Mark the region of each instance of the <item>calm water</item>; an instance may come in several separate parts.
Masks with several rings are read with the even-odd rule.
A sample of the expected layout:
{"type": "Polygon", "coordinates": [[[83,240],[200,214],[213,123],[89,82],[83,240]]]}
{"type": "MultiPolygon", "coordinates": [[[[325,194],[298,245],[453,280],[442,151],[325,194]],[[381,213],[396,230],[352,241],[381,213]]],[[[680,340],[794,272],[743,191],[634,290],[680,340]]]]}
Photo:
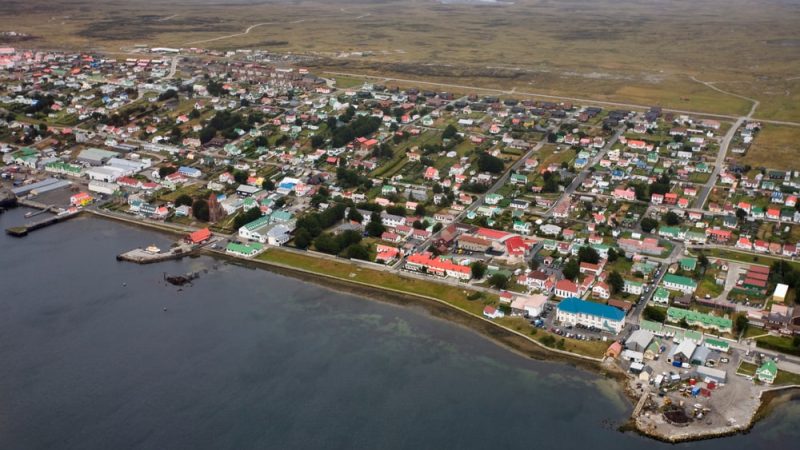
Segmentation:
{"type": "MultiPolygon", "coordinates": [[[[611,383],[564,365],[525,360],[466,329],[429,317],[425,312],[388,305],[334,292],[290,278],[201,258],[148,266],[116,262],[114,256],[123,250],[152,243],[165,247],[170,243],[165,236],[105,221],[81,218],[16,239],[0,235],[0,449],[59,448],[101,449],[266,448],[518,448],[567,449],[587,446],[619,449],[666,446],[614,429],[631,411],[611,383]],[[179,273],[209,269],[194,285],[181,291],[162,282],[162,272],[179,273]]],[[[785,405],[748,435],[681,446],[708,449],[751,448],[792,448],[799,438],[800,401],[785,405]]],[[[22,223],[22,209],[0,215],[0,229],[22,223]]]]}

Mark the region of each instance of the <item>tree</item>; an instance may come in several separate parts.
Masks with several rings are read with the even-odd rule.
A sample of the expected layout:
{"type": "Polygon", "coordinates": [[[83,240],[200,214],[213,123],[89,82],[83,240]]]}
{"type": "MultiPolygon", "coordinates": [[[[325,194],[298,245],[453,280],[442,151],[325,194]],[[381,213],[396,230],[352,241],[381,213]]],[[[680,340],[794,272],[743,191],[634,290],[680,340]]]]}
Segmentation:
{"type": "Polygon", "coordinates": [[[457,131],[456,127],[451,124],[449,124],[445,129],[442,134],[442,139],[450,139],[456,135],[457,131]]]}
{"type": "Polygon", "coordinates": [[[496,273],[490,277],[488,282],[490,286],[494,287],[497,289],[505,289],[508,285],[509,280],[506,276],[501,273],[496,273]]]}
{"type": "Polygon", "coordinates": [[[206,223],[209,219],[209,209],[207,201],[204,199],[198,199],[193,202],[192,207],[192,211],[195,218],[206,223]]]}
{"type": "Polygon", "coordinates": [[[336,239],[332,234],[328,233],[323,233],[318,236],[314,241],[314,245],[316,249],[322,252],[337,255],[340,250],[339,244],[336,239]]]}
{"type": "Polygon", "coordinates": [[[746,315],[742,314],[736,316],[735,323],[735,329],[736,329],[738,333],[743,333],[748,329],[749,325],[749,320],[746,315]]]}
{"type": "Polygon", "coordinates": [[[741,208],[737,208],[736,213],[735,213],[737,218],[739,221],[743,221],[747,216],[747,212],[743,209],[741,208]]]}
{"type": "Polygon", "coordinates": [[[261,211],[259,207],[252,207],[246,211],[238,214],[234,219],[233,226],[237,230],[243,226],[260,218],[262,215],[261,211]]]}
{"type": "Polygon", "coordinates": [[[471,271],[471,275],[473,279],[481,279],[485,275],[487,267],[484,263],[480,261],[475,261],[470,266],[471,271]]]}
{"type": "Polygon", "coordinates": [[[173,173],[177,172],[177,168],[173,166],[163,166],[165,167],[160,167],[158,172],[160,178],[163,178],[173,173]]]}
{"type": "Polygon", "coordinates": [[[262,183],[262,187],[264,190],[271,191],[275,189],[275,184],[273,180],[269,179],[265,179],[262,183]]]}
{"type": "Polygon", "coordinates": [[[705,255],[701,253],[698,257],[698,262],[699,266],[703,268],[707,268],[709,264],[709,260],[708,259],[705,255]]]}
{"type": "Polygon", "coordinates": [[[412,225],[414,229],[418,229],[420,230],[425,229],[425,225],[422,221],[418,220],[415,220],[412,225]]]}
{"type": "Polygon", "coordinates": [[[671,226],[675,226],[680,224],[681,223],[681,219],[675,212],[671,211],[668,211],[664,216],[664,220],[667,225],[671,226]]]}
{"type": "Polygon", "coordinates": [[[578,256],[579,262],[586,262],[592,264],[597,264],[600,259],[598,252],[593,248],[588,246],[584,246],[579,249],[578,256]]]}
{"type": "Polygon", "coordinates": [[[643,312],[643,317],[647,320],[656,322],[663,323],[666,318],[666,314],[663,309],[648,305],[643,312]]]}
{"type": "Polygon", "coordinates": [[[246,183],[249,177],[249,175],[247,172],[239,170],[235,170],[233,174],[236,182],[242,184],[246,183]]]}
{"type": "Polygon", "coordinates": [[[191,206],[193,202],[193,200],[190,196],[186,194],[181,194],[175,201],[175,207],[187,205],[185,206],[191,206]]]}
{"type": "Polygon", "coordinates": [[[641,227],[644,232],[649,233],[656,229],[658,226],[658,221],[654,219],[649,217],[646,217],[641,220],[641,227]]]}
{"type": "Polygon", "coordinates": [[[485,152],[481,152],[478,156],[477,164],[480,171],[485,172],[495,173],[499,173],[503,172],[505,166],[503,160],[499,158],[493,156],[485,152]]]}
{"type": "Polygon", "coordinates": [[[420,203],[420,204],[417,205],[415,209],[415,214],[418,216],[425,216],[427,211],[424,205],[420,203]]]}
{"type": "Polygon", "coordinates": [[[573,280],[579,275],[580,269],[578,261],[574,259],[570,259],[564,266],[562,270],[563,275],[566,279],[573,280]]]}
{"type": "Polygon", "coordinates": [[[443,225],[441,222],[437,222],[433,227],[433,232],[436,233],[440,231],[443,227],[443,225]]]}
{"type": "MultiPolygon", "coordinates": [[[[375,237],[379,237],[385,232],[385,228],[381,221],[379,215],[377,220],[373,217],[366,226],[365,230],[369,236],[375,237]]],[[[373,213],[374,217],[377,214],[373,213]]]]}
{"type": "Polygon", "coordinates": [[[610,248],[607,253],[607,258],[608,262],[613,262],[617,260],[619,255],[617,251],[613,248],[610,248]]]}
{"type": "Polygon", "coordinates": [[[352,244],[346,248],[344,252],[346,257],[352,259],[369,260],[369,251],[364,245],[358,244],[352,244]]]}
{"type": "Polygon", "coordinates": [[[363,221],[363,216],[356,208],[352,207],[350,207],[348,212],[347,219],[355,222],[362,223],[363,221]]]}
{"type": "Polygon", "coordinates": [[[300,249],[306,249],[310,244],[312,240],[312,237],[309,232],[305,229],[299,229],[296,233],[294,242],[296,247],[300,249]]]}
{"type": "Polygon", "coordinates": [[[618,271],[614,270],[609,275],[607,280],[610,287],[611,287],[612,293],[618,293],[623,291],[624,285],[624,279],[618,271]]]}
{"type": "Polygon", "coordinates": [[[311,142],[311,146],[315,148],[319,148],[325,142],[325,138],[322,134],[317,134],[313,136],[312,137],[310,141],[311,142]]]}

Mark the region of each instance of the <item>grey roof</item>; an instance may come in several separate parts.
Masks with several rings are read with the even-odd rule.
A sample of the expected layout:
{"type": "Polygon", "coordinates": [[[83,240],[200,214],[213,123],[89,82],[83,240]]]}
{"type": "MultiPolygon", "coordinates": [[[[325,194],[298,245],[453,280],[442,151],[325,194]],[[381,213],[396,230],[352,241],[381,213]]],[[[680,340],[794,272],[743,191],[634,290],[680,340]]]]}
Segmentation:
{"type": "Polygon", "coordinates": [[[647,330],[640,329],[633,332],[630,337],[626,340],[625,345],[627,348],[632,349],[638,351],[644,351],[650,343],[654,337],[653,333],[647,330]]]}

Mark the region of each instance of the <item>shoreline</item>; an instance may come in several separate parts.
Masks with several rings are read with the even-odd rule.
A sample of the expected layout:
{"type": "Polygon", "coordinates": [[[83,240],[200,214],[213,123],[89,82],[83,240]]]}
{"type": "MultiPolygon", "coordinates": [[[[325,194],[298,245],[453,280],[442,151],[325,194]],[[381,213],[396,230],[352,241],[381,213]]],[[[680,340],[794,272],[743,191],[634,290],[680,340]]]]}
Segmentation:
{"type": "MultiPolygon", "coordinates": [[[[641,398],[629,388],[629,376],[616,364],[606,364],[604,359],[594,358],[548,347],[532,338],[436,298],[340,278],[274,262],[233,256],[220,251],[202,248],[189,257],[204,255],[233,264],[248,268],[266,270],[276,274],[310,282],[331,290],[361,297],[371,301],[377,301],[405,307],[413,306],[421,307],[433,317],[464,327],[521,356],[539,361],[548,361],[570,365],[615,380],[618,384],[622,394],[634,407],[641,398]]],[[[747,433],[760,421],[768,416],[780,404],[800,398],[800,386],[784,386],[762,390],[759,395],[759,405],[746,425],[731,425],[729,430],[721,432],[700,433],[689,435],[675,433],[673,437],[652,432],[642,427],[633,415],[617,429],[622,432],[632,431],[644,437],[672,444],[712,439],[747,433]]],[[[117,221],[170,235],[181,235],[185,232],[174,228],[86,210],[94,217],[117,221]]]]}

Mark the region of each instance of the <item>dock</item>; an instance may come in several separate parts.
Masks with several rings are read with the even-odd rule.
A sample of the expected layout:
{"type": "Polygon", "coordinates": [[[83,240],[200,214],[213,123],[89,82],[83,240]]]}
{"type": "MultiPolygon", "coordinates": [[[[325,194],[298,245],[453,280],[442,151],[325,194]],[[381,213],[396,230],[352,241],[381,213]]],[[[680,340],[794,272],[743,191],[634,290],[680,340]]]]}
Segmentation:
{"type": "Polygon", "coordinates": [[[150,264],[169,260],[180,259],[193,253],[195,249],[191,246],[186,244],[182,244],[165,251],[154,251],[147,249],[137,248],[118,255],[116,260],[121,261],[131,262],[139,264],[150,264]]]}
{"type": "Polygon", "coordinates": [[[15,237],[25,237],[30,232],[61,222],[63,222],[76,216],[81,212],[77,211],[75,212],[65,213],[53,216],[21,226],[7,228],[6,233],[15,237]]]}

